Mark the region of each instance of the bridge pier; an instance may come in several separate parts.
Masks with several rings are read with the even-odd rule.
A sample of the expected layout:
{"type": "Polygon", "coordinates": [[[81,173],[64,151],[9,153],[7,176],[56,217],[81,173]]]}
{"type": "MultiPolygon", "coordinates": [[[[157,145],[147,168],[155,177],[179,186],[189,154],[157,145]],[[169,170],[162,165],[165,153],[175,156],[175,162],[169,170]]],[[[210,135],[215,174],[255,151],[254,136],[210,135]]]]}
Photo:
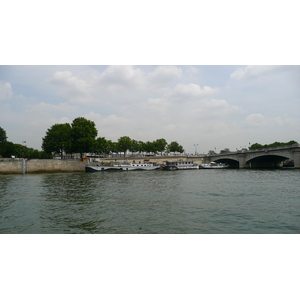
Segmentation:
{"type": "Polygon", "coordinates": [[[243,169],[248,167],[247,163],[246,165],[246,160],[244,155],[242,155],[238,157],[239,165],[239,169],[243,169]]]}
{"type": "Polygon", "coordinates": [[[300,151],[295,151],[294,154],[294,168],[300,169],[300,151]]]}

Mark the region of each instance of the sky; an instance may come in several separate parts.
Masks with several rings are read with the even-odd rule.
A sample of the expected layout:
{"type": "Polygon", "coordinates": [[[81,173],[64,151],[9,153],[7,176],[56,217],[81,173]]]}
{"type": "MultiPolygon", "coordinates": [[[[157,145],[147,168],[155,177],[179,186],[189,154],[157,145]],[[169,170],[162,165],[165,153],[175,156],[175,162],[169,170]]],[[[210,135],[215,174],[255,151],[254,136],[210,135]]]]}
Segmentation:
{"type": "Polygon", "coordinates": [[[285,142],[295,140],[300,143],[300,67],[296,65],[290,66],[278,65],[133,65],[1,65],[0,69],[0,126],[6,131],[8,140],[14,143],[25,141],[28,147],[41,150],[42,139],[53,124],[70,123],[77,117],[82,117],[95,122],[99,137],[117,141],[119,137],[125,136],[145,142],[163,138],[169,143],[175,141],[182,145],[187,153],[206,153],[210,150],[218,151],[228,148],[232,151],[249,146],[254,143],[268,144],[276,141],[285,142]]]}
{"type": "Polygon", "coordinates": [[[87,0],[84,5],[78,1],[73,1],[71,9],[68,2],[53,0],[46,8],[36,0],[2,3],[4,13],[0,19],[3,44],[0,50],[0,126],[6,131],[8,140],[14,143],[25,141],[28,147],[41,150],[42,140],[50,126],[59,123],[71,123],[76,117],[84,117],[95,122],[99,136],[114,141],[123,136],[146,142],[164,138],[168,143],[175,141],[182,145],[187,153],[206,153],[210,150],[218,151],[228,148],[232,151],[257,143],[266,144],[276,142],[300,141],[300,70],[298,34],[299,22],[298,9],[291,9],[296,1],[287,0],[284,5],[272,5],[272,11],[268,2],[253,0],[250,5],[242,5],[240,1],[231,0],[210,2],[187,0],[183,6],[181,1],[155,0],[142,4],[136,0],[105,2],[87,0]]]}

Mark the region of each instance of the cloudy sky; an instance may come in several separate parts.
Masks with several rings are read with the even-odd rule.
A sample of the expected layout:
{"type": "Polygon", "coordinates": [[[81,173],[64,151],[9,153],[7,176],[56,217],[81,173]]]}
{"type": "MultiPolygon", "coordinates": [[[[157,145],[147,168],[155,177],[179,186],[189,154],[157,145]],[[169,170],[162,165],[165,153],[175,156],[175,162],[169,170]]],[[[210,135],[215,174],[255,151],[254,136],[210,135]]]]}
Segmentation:
{"type": "Polygon", "coordinates": [[[84,3],[53,0],[46,7],[34,0],[22,1],[6,1],[2,6],[4,13],[0,19],[3,43],[0,58],[0,127],[6,130],[8,140],[18,144],[25,140],[28,147],[40,149],[46,130],[56,123],[72,122],[76,117],[84,117],[95,122],[98,130],[98,135],[114,141],[125,135],[137,140],[148,141],[164,138],[169,142],[178,141],[188,153],[195,152],[195,144],[199,153],[227,148],[235,150],[253,143],[268,143],[293,140],[300,142],[300,73],[298,33],[299,24],[298,9],[292,9],[294,2],[287,0],[284,5],[270,5],[268,1],[253,0],[250,5],[242,5],[240,1],[203,1],[187,0],[183,5],[181,1],[156,0],[141,2],[136,0],[107,2],[88,0],[84,3]]]}
{"type": "Polygon", "coordinates": [[[41,149],[42,138],[48,128],[57,123],[70,123],[77,117],[84,117],[95,122],[99,135],[114,141],[125,135],[137,140],[150,141],[160,138],[165,138],[167,142],[178,141],[189,154],[194,152],[197,143],[197,153],[206,153],[213,148],[219,151],[225,148],[232,150],[239,149],[253,143],[271,143],[275,141],[286,142],[293,139],[300,142],[300,66],[231,66],[223,65],[219,66],[165,65],[158,66],[150,65],[127,66],[123,65],[99,66],[8,66],[0,66],[0,126],[5,129],[9,140],[15,143],[26,141],[27,146],[37,149],[41,149]]]}

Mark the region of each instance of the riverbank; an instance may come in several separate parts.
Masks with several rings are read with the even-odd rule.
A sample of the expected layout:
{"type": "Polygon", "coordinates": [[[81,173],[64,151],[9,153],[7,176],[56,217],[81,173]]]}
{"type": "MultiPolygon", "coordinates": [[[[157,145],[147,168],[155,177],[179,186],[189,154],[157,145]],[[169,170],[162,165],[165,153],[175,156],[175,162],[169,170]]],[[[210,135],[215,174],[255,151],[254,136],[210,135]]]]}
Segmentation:
{"type": "Polygon", "coordinates": [[[151,162],[159,164],[163,164],[166,160],[171,161],[176,161],[182,159],[183,161],[192,160],[196,163],[201,164],[203,159],[199,157],[179,156],[164,156],[156,157],[152,157],[134,157],[104,158],[100,158],[96,159],[90,158],[89,162],[77,160],[44,159],[33,159],[29,160],[2,158],[0,161],[0,174],[13,174],[36,173],[53,173],[76,172],[85,172],[85,167],[87,164],[97,164],[105,162],[118,161],[122,161],[126,160],[131,163],[145,162],[151,162]]]}
{"type": "Polygon", "coordinates": [[[44,159],[33,159],[29,160],[17,159],[1,159],[0,164],[0,174],[11,174],[34,173],[49,173],[53,172],[57,173],[70,172],[84,172],[85,170],[86,162],[71,160],[66,160],[44,159]]]}

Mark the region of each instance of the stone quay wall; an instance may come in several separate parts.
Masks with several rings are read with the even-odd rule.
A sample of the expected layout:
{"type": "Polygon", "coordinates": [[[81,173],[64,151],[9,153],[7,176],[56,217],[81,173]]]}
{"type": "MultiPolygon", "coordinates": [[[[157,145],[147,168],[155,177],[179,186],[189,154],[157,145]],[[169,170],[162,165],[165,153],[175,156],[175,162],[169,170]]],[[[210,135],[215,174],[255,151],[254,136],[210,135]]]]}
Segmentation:
{"type": "Polygon", "coordinates": [[[3,160],[3,158],[0,162],[0,174],[17,174],[22,173],[22,160],[3,160]]]}
{"type": "MultiPolygon", "coordinates": [[[[58,172],[56,173],[63,172],[84,172],[85,170],[86,163],[81,161],[67,160],[43,159],[34,159],[25,161],[24,169],[24,173],[43,173],[58,172]]],[[[22,159],[16,160],[18,159],[12,160],[6,160],[2,159],[0,162],[0,174],[22,174],[23,172],[22,163],[22,159]]]]}

